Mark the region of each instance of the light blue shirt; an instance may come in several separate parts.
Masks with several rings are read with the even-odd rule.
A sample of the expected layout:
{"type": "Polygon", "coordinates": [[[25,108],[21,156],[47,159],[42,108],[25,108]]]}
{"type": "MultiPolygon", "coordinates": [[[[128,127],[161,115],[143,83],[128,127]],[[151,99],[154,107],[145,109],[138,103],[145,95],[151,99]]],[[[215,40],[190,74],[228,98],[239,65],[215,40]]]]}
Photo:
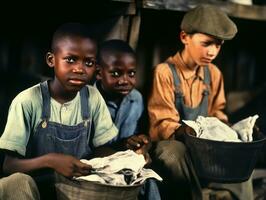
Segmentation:
{"type": "MultiPolygon", "coordinates": [[[[38,84],[21,92],[14,98],[9,109],[8,117],[5,129],[0,139],[0,148],[16,152],[24,156],[25,156],[26,148],[31,134],[34,134],[38,125],[41,121],[42,107],[42,97],[40,88],[40,84],[38,84]]],[[[96,147],[105,144],[117,136],[118,132],[117,129],[112,121],[110,114],[104,100],[98,90],[91,86],[87,86],[89,91],[89,97],[88,101],[89,107],[89,112],[93,122],[95,131],[93,139],[93,145],[96,147]]],[[[60,103],[51,98],[51,112],[50,121],[72,126],[72,125],[76,125],[82,122],[80,98],[79,91],[74,99],[63,104],[60,103]]]]}

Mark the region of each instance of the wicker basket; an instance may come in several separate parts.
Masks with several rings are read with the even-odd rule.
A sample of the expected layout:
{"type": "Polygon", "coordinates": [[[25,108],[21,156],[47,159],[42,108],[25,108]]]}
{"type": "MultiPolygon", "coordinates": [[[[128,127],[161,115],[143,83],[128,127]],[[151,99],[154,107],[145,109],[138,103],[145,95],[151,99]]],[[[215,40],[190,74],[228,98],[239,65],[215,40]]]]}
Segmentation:
{"type": "Polygon", "coordinates": [[[196,172],[199,177],[209,181],[224,183],[236,183],[246,181],[250,176],[256,164],[257,159],[266,140],[264,137],[256,141],[250,142],[227,142],[217,141],[199,138],[191,135],[185,134],[185,143],[189,151],[196,172]]]}

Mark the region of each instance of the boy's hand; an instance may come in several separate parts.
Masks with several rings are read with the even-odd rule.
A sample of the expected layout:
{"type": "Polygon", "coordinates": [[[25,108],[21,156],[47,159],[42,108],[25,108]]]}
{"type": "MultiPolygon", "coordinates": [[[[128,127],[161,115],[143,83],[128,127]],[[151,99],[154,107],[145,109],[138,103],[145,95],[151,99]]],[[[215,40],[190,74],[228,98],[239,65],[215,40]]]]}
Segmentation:
{"type": "Polygon", "coordinates": [[[74,157],[73,156],[55,153],[51,153],[50,156],[50,166],[57,172],[61,174],[66,177],[71,178],[75,176],[76,177],[80,176],[87,175],[90,173],[92,167],[89,165],[81,162],[81,161],[74,157]]]}
{"type": "Polygon", "coordinates": [[[135,151],[139,150],[139,152],[144,151],[148,151],[150,149],[151,145],[150,139],[145,135],[143,134],[139,134],[141,135],[132,135],[131,137],[127,138],[126,142],[126,146],[127,148],[135,151]]]}
{"type": "Polygon", "coordinates": [[[189,126],[185,125],[181,125],[174,133],[175,137],[175,139],[180,140],[182,140],[184,135],[185,134],[189,134],[195,136],[196,136],[196,131],[195,133],[194,129],[189,126]]]}
{"type": "Polygon", "coordinates": [[[143,154],[145,158],[146,162],[146,164],[150,164],[151,162],[151,160],[150,156],[148,152],[151,147],[151,143],[149,137],[143,134],[139,134],[141,135],[134,135],[130,137],[126,140],[126,147],[133,150],[137,153],[139,154],[143,154]]]}

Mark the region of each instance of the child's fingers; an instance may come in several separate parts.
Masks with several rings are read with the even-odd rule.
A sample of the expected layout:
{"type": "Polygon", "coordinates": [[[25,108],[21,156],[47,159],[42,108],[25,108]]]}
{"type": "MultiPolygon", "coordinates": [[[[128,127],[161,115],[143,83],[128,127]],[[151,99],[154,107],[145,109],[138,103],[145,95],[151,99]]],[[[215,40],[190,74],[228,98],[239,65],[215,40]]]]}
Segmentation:
{"type": "Polygon", "coordinates": [[[127,144],[128,148],[129,148],[133,147],[134,148],[132,149],[137,148],[141,147],[141,141],[139,140],[135,140],[135,138],[131,138],[127,140],[127,144]]]}
{"type": "Polygon", "coordinates": [[[147,136],[142,134],[140,135],[135,135],[130,138],[131,139],[135,141],[135,142],[140,144],[141,147],[144,143],[145,144],[151,143],[150,142],[147,136]]]}
{"type": "Polygon", "coordinates": [[[147,136],[145,135],[139,135],[138,137],[141,139],[143,143],[148,144],[149,142],[149,140],[147,136]]]}
{"type": "Polygon", "coordinates": [[[73,177],[79,177],[87,174],[83,174],[79,172],[74,172],[73,175],[73,177]]]}
{"type": "Polygon", "coordinates": [[[76,163],[75,172],[80,173],[83,175],[86,175],[90,173],[92,168],[92,166],[85,163],[78,161],[80,162],[76,163]]]}

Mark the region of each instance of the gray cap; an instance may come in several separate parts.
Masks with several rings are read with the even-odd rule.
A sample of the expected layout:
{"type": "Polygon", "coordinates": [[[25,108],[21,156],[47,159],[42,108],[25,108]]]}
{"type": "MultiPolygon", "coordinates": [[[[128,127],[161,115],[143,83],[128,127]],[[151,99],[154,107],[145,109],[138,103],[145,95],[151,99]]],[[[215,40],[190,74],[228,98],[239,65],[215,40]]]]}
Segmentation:
{"type": "Polygon", "coordinates": [[[214,36],[215,37],[224,40],[229,40],[233,38],[237,32],[237,28],[234,22],[221,10],[217,7],[209,5],[204,5],[202,4],[193,9],[189,11],[185,14],[181,23],[181,29],[188,33],[203,33],[214,36]]]}

